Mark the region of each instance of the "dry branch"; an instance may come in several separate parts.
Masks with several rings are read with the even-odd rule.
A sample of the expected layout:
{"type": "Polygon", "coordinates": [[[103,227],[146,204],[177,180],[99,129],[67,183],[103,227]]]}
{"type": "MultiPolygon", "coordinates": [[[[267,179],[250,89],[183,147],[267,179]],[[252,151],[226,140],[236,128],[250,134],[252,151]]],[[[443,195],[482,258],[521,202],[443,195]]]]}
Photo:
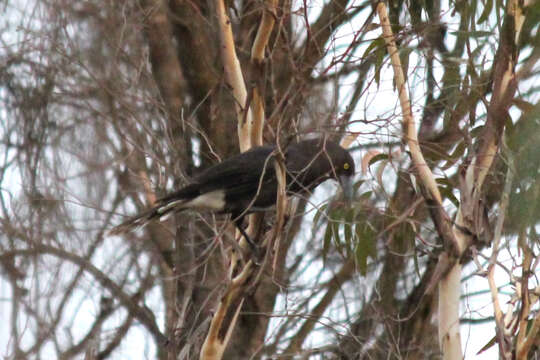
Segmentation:
{"type": "Polygon", "coordinates": [[[251,147],[251,135],[252,115],[246,104],[248,96],[240,63],[236,54],[235,45],[232,29],[232,24],[227,12],[226,6],[224,0],[216,0],[216,10],[219,26],[221,57],[223,62],[226,81],[231,88],[235,103],[238,121],[238,134],[240,142],[240,149],[242,153],[251,147]]]}
{"type": "Polygon", "coordinates": [[[499,300],[499,293],[495,281],[495,274],[496,264],[499,252],[500,245],[504,221],[509,201],[514,171],[513,161],[510,154],[508,154],[508,169],[506,175],[506,180],[499,208],[499,216],[496,223],[491,256],[488,267],[488,272],[487,276],[494,310],[497,339],[499,346],[500,357],[506,359],[511,358],[510,352],[510,340],[505,333],[505,328],[504,313],[502,312],[499,300]]]}
{"type": "Polygon", "coordinates": [[[265,50],[269,40],[275,23],[277,0],[265,0],[262,17],[255,40],[252,47],[251,56],[252,66],[255,72],[256,83],[253,89],[252,109],[253,111],[253,123],[251,133],[251,140],[252,146],[260,146],[263,142],[263,130],[265,114],[264,111],[264,93],[263,89],[264,85],[263,66],[265,50]]]}
{"type": "MultiPolygon", "coordinates": [[[[263,146],[263,132],[265,120],[264,99],[264,58],[265,50],[269,40],[275,23],[277,0],[265,0],[264,7],[262,13],[262,17],[255,40],[252,47],[251,56],[251,65],[256,74],[252,74],[255,78],[255,85],[252,90],[252,98],[250,108],[252,111],[252,117],[253,121],[250,136],[251,146],[263,146]]],[[[249,216],[249,225],[247,230],[248,234],[255,234],[259,233],[259,226],[262,222],[264,214],[260,213],[249,216]]]]}
{"type": "Polygon", "coordinates": [[[415,121],[413,116],[401,63],[398,50],[395,42],[388,16],[384,3],[380,2],[377,7],[378,14],[381,22],[384,38],[394,71],[394,76],[401,106],[403,114],[403,119],[404,137],[409,147],[414,165],[420,179],[429,192],[430,196],[440,204],[442,199],[433,175],[424,158],[419,145],[415,121]]]}
{"type": "Polygon", "coordinates": [[[246,284],[253,272],[253,264],[250,260],[241,273],[230,282],[226,291],[221,300],[217,310],[213,317],[208,334],[202,347],[200,355],[200,360],[221,359],[229,340],[244,300],[243,290],[246,288],[246,284]]]}
{"type": "Polygon", "coordinates": [[[537,311],[536,315],[534,319],[527,335],[524,339],[524,341],[517,344],[517,354],[516,359],[520,360],[523,359],[527,359],[527,355],[532,347],[539,342],[538,338],[540,333],[540,311],[537,311]]]}
{"type": "MultiPolygon", "coordinates": [[[[447,246],[452,248],[458,245],[451,231],[446,230],[448,216],[442,207],[442,199],[432,172],[426,163],[421,151],[418,140],[416,126],[412,113],[401,63],[389,20],[385,4],[379,1],[377,10],[381,23],[383,33],[394,71],[394,77],[398,91],[403,114],[403,125],[405,139],[409,147],[415,169],[422,184],[427,190],[423,192],[425,199],[433,205],[432,214],[434,220],[438,226],[439,234],[443,236],[447,246]]],[[[446,269],[438,271],[443,278],[439,288],[439,340],[445,359],[462,359],[462,354],[459,327],[459,301],[461,268],[459,264],[445,277],[446,269]]]]}

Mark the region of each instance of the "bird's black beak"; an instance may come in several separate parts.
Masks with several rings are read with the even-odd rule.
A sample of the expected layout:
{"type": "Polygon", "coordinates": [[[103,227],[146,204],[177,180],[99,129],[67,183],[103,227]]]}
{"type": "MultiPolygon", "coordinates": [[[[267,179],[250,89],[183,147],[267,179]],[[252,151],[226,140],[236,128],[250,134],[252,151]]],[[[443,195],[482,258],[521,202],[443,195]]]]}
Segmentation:
{"type": "Polygon", "coordinates": [[[349,203],[351,203],[353,199],[354,192],[353,187],[353,176],[341,175],[339,177],[339,182],[341,186],[344,195],[344,199],[349,203]]]}

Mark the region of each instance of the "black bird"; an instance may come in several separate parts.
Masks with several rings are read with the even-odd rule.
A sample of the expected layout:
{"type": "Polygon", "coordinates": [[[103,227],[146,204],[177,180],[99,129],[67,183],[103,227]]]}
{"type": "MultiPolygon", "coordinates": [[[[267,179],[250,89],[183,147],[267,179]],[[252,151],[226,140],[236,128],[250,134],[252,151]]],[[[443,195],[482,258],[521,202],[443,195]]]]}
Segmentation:
{"type": "MultiPolygon", "coordinates": [[[[170,214],[188,209],[207,210],[219,213],[229,213],[238,229],[252,248],[257,248],[242,227],[243,219],[246,214],[267,210],[276,203],[277,189],[277,180],[274,168],[274,156],[275,146],[269,145],[254,148],[227,159],[207,169],[198,175],[191,184],[158,200],[154,207],[129,219],[111,230],[109,234],[116,235],[147,224],[150,220],[161,219],[170,214]]],[[[338,180],[347,199],[352,199],[352,180],[355,170],[355,165],[350,153],[334,142],[326,139],[311,139],[292,144],[284,150],[287,191],[288,195],[297,195],[309,192],[322,182],[331,178],[338,180]]]]}

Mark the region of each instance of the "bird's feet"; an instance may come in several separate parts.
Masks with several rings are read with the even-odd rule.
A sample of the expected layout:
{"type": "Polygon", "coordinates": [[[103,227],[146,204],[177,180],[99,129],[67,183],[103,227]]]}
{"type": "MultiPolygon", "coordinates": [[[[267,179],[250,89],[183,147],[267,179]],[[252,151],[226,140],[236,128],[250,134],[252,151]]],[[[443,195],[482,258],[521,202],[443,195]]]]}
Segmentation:
{"type": "Polygon", "coordinates": [[[251,254],[251,259],[250,259],[253,263],[253,264],[257,266],[261,266],[263,262],[264,258],[264,249],[252,243],[248,242],[251,254]]]}
{"type": "Polygon", "coordinates": [[[254,264],[258,266],[260,266],[264,257],[264,253],[260,247],[254,242],[243,228],[241,225],[241,221],[236,221],[235,224],[237,228],[243,236],[246,241],[248,244],[251,251],[251,259],[254,264]]]}

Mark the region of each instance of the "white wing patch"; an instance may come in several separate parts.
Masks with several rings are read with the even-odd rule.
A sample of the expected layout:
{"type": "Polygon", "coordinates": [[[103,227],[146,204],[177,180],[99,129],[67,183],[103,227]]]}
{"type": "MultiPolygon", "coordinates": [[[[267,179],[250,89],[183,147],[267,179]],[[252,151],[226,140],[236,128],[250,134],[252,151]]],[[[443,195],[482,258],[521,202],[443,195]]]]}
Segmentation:
{"type": "Polygon", "coordinates": [[[163,205],[157,208],[157,213],[160,214],[159,218],[161,222],[165,220],[175,211],[179,211],[185,209],[195,209],[217,211],[222,211],[225,206],[225,194],[223,190],[216,190],[201,195],[190,200],[181,199],[163,205]],[[173,209],[173,212],[169,211],[173,209]]]}
{"type": "Polygon", "coordinates": [[[217,211],[222,211],[225,206],[225,192],[222,190],[216,190],[201,195],[189,201],[185,202],[182,206],[182,208],[188,208],[205,209],[217,211]]]}

